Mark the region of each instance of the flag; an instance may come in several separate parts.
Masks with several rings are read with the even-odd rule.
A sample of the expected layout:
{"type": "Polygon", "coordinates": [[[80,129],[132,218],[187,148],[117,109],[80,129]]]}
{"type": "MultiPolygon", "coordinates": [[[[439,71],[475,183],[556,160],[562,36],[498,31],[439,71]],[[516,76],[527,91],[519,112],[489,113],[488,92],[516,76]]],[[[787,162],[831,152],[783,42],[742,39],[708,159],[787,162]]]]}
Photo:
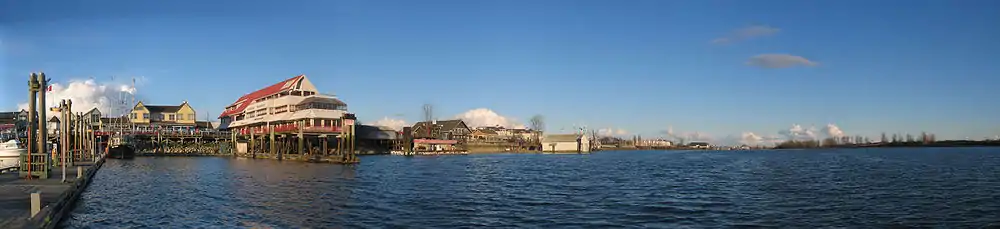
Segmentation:
{"type": "Polygon", "coordinates": [[[47,91],[50,91],[51,93],[52,89],[52,85],[49,85],[47,89],[47,91]]]}

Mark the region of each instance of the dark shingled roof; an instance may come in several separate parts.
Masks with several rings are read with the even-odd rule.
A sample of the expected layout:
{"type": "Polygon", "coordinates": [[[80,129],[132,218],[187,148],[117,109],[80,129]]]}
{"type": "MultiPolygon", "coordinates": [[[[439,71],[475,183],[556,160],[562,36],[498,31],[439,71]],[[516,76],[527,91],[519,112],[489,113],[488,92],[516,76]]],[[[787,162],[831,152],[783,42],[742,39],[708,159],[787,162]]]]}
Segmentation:
{"type": "MultiPolygon", "coordinates": [[[[457,120],[447,120],[437,121],[437,125],[441,126],[441,131],[446,131],[444,132],[450,131],[461,126],[464,122],[459,119],[455,119],[457,120]]],[[[428,121],[422,121],[424,122],[419,122],[413,125],[414,130],[415,129],[419,126],[422,127],[430,127],[433,123],[428,121]]]]}
{"type": "Polygon", "coordinates": [[[20,112],[0,112],[0,119],[16,119],[19,113],[20,112]]]}
{"type": "Polygon", "coordinates": [[[181,106],[162,106],[144,105],[150,113],[175,113],[181,109],[181,106]]]}

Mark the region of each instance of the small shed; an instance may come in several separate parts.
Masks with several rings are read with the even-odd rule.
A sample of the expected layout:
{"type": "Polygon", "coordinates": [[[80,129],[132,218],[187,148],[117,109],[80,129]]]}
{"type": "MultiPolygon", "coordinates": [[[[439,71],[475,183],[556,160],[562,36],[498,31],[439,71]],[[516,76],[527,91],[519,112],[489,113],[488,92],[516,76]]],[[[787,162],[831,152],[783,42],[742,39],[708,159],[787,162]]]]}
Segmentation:
{"type": "Polygon", "coordinates": [[[585,135],[579,134],[555,134],[551,135],[546,135],[541,142],[543,152],[564,153],[588,153],[590,150],[590,141],[585,135]]]}

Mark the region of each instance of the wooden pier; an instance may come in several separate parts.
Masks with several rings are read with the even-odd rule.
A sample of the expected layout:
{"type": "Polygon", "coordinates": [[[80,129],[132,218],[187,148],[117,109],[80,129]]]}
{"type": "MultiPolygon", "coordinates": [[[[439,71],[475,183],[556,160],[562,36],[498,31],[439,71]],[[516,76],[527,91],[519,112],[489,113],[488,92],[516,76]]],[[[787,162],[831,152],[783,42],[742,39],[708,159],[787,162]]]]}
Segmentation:
{"type": "Polygon", "coordinates": [[[315,162],[353,164],[359,162],[356,152],[356,141],[353,125],[329,127],[310,127],[300,122],[293,125],[275,126],[248,130],[240,133],[233,133],[233,143],[235,155],[240,157],[315,162]]]}

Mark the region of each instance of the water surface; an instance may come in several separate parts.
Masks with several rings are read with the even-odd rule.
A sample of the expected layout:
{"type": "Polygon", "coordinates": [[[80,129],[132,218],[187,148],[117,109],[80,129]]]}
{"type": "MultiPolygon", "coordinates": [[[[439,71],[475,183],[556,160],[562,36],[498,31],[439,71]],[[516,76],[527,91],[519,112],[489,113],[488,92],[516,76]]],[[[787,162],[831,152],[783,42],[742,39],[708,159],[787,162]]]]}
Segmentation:
{"type": "Polygon", "coordinates": [[[67,220],[61,224],[68,228],[191,228],[214,227],[330,228],[389,227],[432,228],[488,227],[659,228],[759,226],[766,227],[915,227],[926,226],[956,228],[1000,225],[1000,148],[927,148],[917,149],[782,150],[778,151],[660,151],[604,152],[588,155],[499,154],[487,155],[419,157],[363,156],[361,164],[352,166],[208,157],[137,158],[130,161],[108,160],[67,220]]]}

